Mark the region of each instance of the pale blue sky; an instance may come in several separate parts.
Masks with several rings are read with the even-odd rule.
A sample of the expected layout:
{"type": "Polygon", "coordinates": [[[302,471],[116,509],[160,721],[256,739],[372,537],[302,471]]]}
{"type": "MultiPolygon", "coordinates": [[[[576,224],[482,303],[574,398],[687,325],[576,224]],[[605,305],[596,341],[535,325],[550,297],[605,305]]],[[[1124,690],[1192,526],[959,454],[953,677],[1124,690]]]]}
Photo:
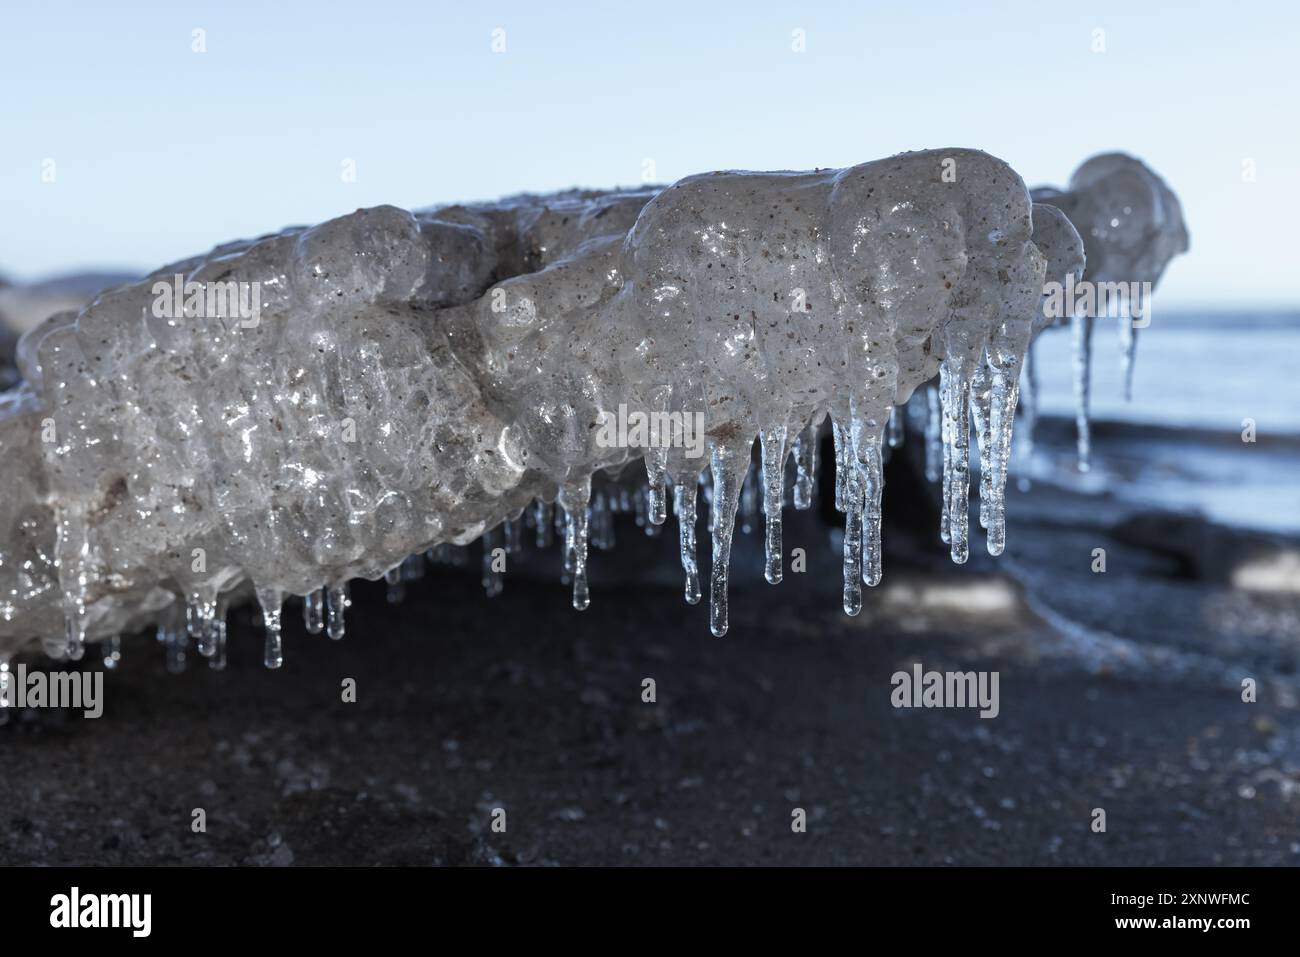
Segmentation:
{"type": "Polygon", "coordinates": [[[1173,264],[1159,296],[1164,306],[1300,305],[1295,231],[1300,220],[1300,6],[1293,2],[932,2],[544,3],[247,2],[29,3],[21,14],[6,0],[0,16],[0,273],[25,279],[65,269],[120,266],[150,268],[223,242],[386,202],[408,207],[519,191],[637,183],[650,159],[661,182],[715,168],[791,169],[848,165],[911,148],[980,147],[1009,161],[1031,184],[1064,182],[1078,162],[1098,150],[1125,149],[1148,161],[1182,197],[1194,250],[1173,264]],[[193,29],[205,29],[207,53],[191,52],[193,29]],[[1249,158],[1258,170],[1256,182],[1242,182],[1242,163],[1249,158]],[[356,162],[356,182],[342,182],[343,160],[356,162]],[[495,28],[505,30],[505,53],[490,49],[495,28]],[[806,34],[806,53],[791,51],[796,28],[806,34]],[[43,162],[54,159],[55,183],[42,182],[43,162]],[[1097,28],[1105,30],[1105,53],[1091,52],[1097,28]]]}

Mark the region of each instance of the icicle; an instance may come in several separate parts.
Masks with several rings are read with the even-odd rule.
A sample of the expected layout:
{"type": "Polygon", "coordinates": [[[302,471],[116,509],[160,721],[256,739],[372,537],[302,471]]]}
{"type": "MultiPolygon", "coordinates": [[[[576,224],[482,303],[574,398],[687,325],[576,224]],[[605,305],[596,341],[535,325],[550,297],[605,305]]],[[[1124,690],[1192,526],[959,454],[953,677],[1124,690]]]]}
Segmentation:
{"type": "Polygon", "coordinates": [[[169,673],[178,674],[184,672],[187,666],[186,649],[188,641],[188,636],[182,628],[174,628],[167,631],[165,639],[166,657],[166,666],[169,673]]]}
{"type": "Polygon", "coordinates": [[[849,475],[852,470],[852,442],[847,427],[838,421],[832,420],[832,432],[835,460],[835,497],[834,506],[837,511],[845,512],[848,481],[849,475]]]}
{"type": "Polygon", "coordinates": [[[632,502],[635,519],[635,523],[637,527],[643,529],[649,524],[648,517],[648,501],[645,489],[639,488],[633,493],[632,502]]]}
{"type": "Polygon", "coordinates": [[[539,550],[545,550],[550,548],[554,539],[554,523],[553,508],[551,504],[538,499],[534,504],[534,517],[536,528],[536,545],[539,550]]]}
{"type": "Polygon", "coordinates": [[[325,604],[324,589],[317,589],[304,596],[304,622],[306,630],[309,634],[319,634],[324,630],[325,604]]]}
{"type": "Polygon", "coordinates": [[[652,424],[649,447],[645,450],[644,459],[648,482],[647,496],[647,517],[650,525],[659,526],[665,522],[667,505],[666,498],[667,467],[669,452],[675,437],[670,434],[662,434],[666,428],[670,428],[669,406],[672,390],[670,386],[660,386],[652,390],[650,399],[653,413],[650,418],[652,424]]]}
{"type": "Polygon", "coordinates": [[[863,498],[860,475],[853,468],[846,477],[843,499],[845,518],[843,549],[843,608],[846,614],[854,617],[860,613],[862,605],[861,582],[862,578],[863,498]]]}
{"type": "Polygon", "coordinates": [[[1076,403],[1076,417],[1078,470],[1085,472],[1090,469],[1090,384],[1091,340],[1094,318],[1077,312],[1071,318],[1073,341],[1073,381],[1076,403]]]}
{"type": "Polygon", "coordinates": [[[572,605],[577,611],[585,610],[589,604],[589,593],[587,576],[589,504],[591,496],[591,480],[589,476],[584,479],[566,484],[560,494],[560,503],[568,518],[566,525],[566,554],[571,556],[573,587],[572,605]]]}
{"type": "Polygon", "coordinates": [[[492,598],[500,595],[503,590],[503,574],[497,563],[498,556],[494,554],[499,547],[502,533],[499,526],[485,532],[482,536],[481,580],[486,596],[492,598]]]}
{"type": "MultiPolygon", "coordinates": [[[[557,497],[556,520],[556,529],[559,540],[562,560],[561,583],[565,585],[572,585],[575,557],[570,547],[570,517],[559,497],[557,497]]],[[[610,508],[614,508],[615,500],[611,495],[610,508]]]]}
{"type": "Polygon", "coordinates": [[[881,437],[877,435],[864,437],[867,444],[864,455],[860,455],[864,498],[864,526],[862,534],[864,539],[861,572],[863,581],[869,586],[876,586],[881,582],[883,569],[881,528],[882,522],[881,506],[884,481],[883,459],[881,437]]]}
{"type": "Polygon", "coordinates": [[[948,414],[942,409],[948,392],[943,385],[943,375],[941,366],[939,394],[939,406],[941,411],[939,433],[941,441],[940,458],[941,469],[940,478],[942,490],[941,495],[941,508],[940,539],[945,544],[951,544],[950,533],[950,512],[953,476],[952,464],[952,443],[950,437],[952,433],[948,414]]]}
{"type": "Polygon", "coordinates": [[[120,636],[115,635],[105,639],[102,643],[102,657],[104,669],[115,669],[121,661],[121,640],[120,636]]]}
{"type": "Polygon", "coordinates": [[[1132,321],[1129,303],[1125,299],[1118,318],[1118,327],[1120,347],[1120,365],[1124,399],[1129,403],[1132,399],[1133,374],[1137,341],[1137,330],[1132,321]]]}
{"type": "Polygon", "coordinates": [[[763,494],[762,505],[765,518],[765,577],[768,583],[775,584],[781,582],[783,575],[782,512],[784,504],[784,485],[787,429],[785,424],[777,427],[761,430],[760,437],[762,467],[761,472],[763,494]]]}
{"type": "Polygon", "coordinates": [[[214,616],[209,623],[209,632],[208,645],[211,649],[209,660],[209,668],[218,671],[224,670],[227,665],[227,623],[226,616],[228,599],[220,596],[216,602],[214,616]]]}
{"type": "Polygon", "coordinates": [[[680,558],[685,576],[684,596],[687,603],[693,605],[699,602],[701,595],[696,548],[697,497],[699,486],[698,477],[693,476],[685,481],[674,486],[674,508],[679,526],[679,544],[680,558]]]}
{"type": "Polygon", "coordinates": [[[402,603],[405,599],[406,591],[401,565],[396,565],[386,571],[384,577],[386,585],[386,599],[388,603],[394,605],[402,603]]]}
{"type": "Polygon", "coordinates": [[[652,519],[651,510],[652,506],[650,489],[644,487],[637,490],[635,498],[637,513],[637,524],[648,538],[658,537],[662,528],[662,519],[660,524],[655,524],[652,519]]]}
{"type": "Polygon", "coordinates": [[[611,518],[611,512],[605,495],[603,491],[598,490],[593,493],[590,508],[590,520],[589,539],[591,547],[604,551],[609,550],[612,546],[612,536],[607,534],[612,531],[612,520],[607,526],[607,519],[611,518]]]}
{"type": "Polygon", "coordinates": [[[993,475],[991,421],[992,383],[986,359],[977,362],[973,370],[970,385],[970,401],[979,457],[980,478],[979,501],[979,521],[981,528],[987,529],[989,521],[989,508],[993,475]]]}
{"type": "Polygon", "coordinates": [[[329,638],[337,641],[345,636],[345,615],[348,602],[348,588],[347,583],[343,582],[330,587],[327,592],[328,604],[326,631],[329,638]]]}
{"type": "Polygon", "coordinates": [[[992,374],[990,413],[991,452],[989,456],[992,472],[988,485],[987,507],[988,513],[986,544],[990,555],[999,556],[1005,548],[1005,489],[1011,450],[1015,411],[1019,392],[1019,365],[1013,362],[1010,368],[992,374]]]}
{"type": "Polygon", "coordinates": [[[818,425],[810,421],[800,432],[795,441],[794,454],[796,465],[796,478],[793,491],[793,505],[796,510],[806,510],[811,508],[816,485],[818,465],[818,425]]]}
{"type": "Polygon", "coordinates": [[[902,446],[905,433],[903,415],[903,409],[898,406],[893,406],[890,413],[887,436],[887,446],[891,449],[896,449],[902,446]]]}
{"type": "MultiPolygon", "coordinates": [[[[722,638],[727,632],[729,623],[728,602],[728,581],[730,553],[742,477],[736,453],[721,447],[714,447],[711,458],[711,469],[714,491],[712,509],[713,513],[710,624],[712,635],[722,638]]],[[[750,447],[746,447],[745,467],[748,467],[750,447]]]]}
{"type": "MultiPolygon", "coordinates": [[[[571,573],[570,556],[566,546],[567,538],[568,516],[557,500],[556,506],[553,510],[553,529],[555,536],[559,540],[562,559],[563,576],[562,581],[567,585],[571,580],[571,573]]],[[[611,511],[614,503],[611,501],[611,511]]]]}
{"type": "Polygon", "coordinates": [[[649,484],[646,495],[647,499],[647,516],[650,524],[657,526],[662,525],[666,518],[666,473],[669,448],[666,436],[662,446],[653,446],[646,450],[644,459],[649,484]]]}
{"type": "Polygon", "coordinates": [[[1020,476],[1017,484],[1023,492],[1030,488],[1033,468],[1033,438],[1036,425],[1038,406],[1038,384],[1035,360],[1035,345],[1032,341],[1027,350],[1024,366],[1022,401],[1020,405],[1023,419],[1016,447],[1020,476]]]}
{"type": "MultiPolygon", "coordinates": [[[[409,556],[402,562],[400,568],[402,582],[410,582],[422,580],[426,574],[424,555],[416,553],[409,556]]],[[[349,590],[349,608],[351,603],[349,590]]]]}
{"type": "Polygon", "coordinates": [[[216,614],[216,600],[213,594],[196,592],[191,597],[187,606],[187,634],[194,642],[198,652],[202,657],[209,658],[216,652],[211,642],[215,629],[214,625],[216,614]]]}
{"type": "Polygon", "coordinates": [[[85,508],[80,502],[71,505],[55,507],[56,536],[55,557],[65,619],[65,633],[60,656],[73,661],[83,658],[86,637],[88,593],[93,576],[85,508]]]}
{"type": "Polygon", "coordinates": [[[522,550],[522,534],[521,523],[517,518],[504,522],[504,547],[508,555],[519,554],[522,550]]]}
{"type": "Polygon", "coordinates": [[[264,657],[264,665],[269,669],[279,669],[283,663],[282,634],[282,609],[284,594],[278,587],[258,587],[255,591],[258,604],[261,610],[265,634],[264,657]]]}
{"type": "Polygon", "coordinates": [[[64,654],[67,659],[73,661],[80,661],[84,655],[86,636],[84,607],[78,606],[77,610],[67,618],[65,625],[65,639],[64,654]]]}
{"type": "Polygon", "coordinates": [[[944,423],[944,454],[945,526],[952,559],[957,564],[965,563],[968,557],[969,491],[970,381],[962,372],[962,360],[949,356],[941,367],[941,399],[944,423]]]}
{"type": "Polygon", "coordinates": [[[158,626],[158,639],[164,646],[166,658],[166,666],[169,673],[178,674],[186,669],[186,648],[189,637],[185,622],[185,612],[181,610],[179,603],[174,603],[170,608],[158,626]]]}
{"type": "Polygon", "coordinates": [[[925,433],[925,476],[928,481],[937,482],[942,478],[944,455],[943,422],[939,388],[932,383],[925,387],[926,410],[927,414],[925,433]]]}

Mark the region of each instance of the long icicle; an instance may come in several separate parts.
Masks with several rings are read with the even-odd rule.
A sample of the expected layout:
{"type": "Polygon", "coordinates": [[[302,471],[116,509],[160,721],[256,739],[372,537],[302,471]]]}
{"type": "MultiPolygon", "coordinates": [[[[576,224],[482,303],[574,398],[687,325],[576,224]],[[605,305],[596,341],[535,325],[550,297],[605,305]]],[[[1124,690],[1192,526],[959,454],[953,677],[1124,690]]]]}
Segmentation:
{"type": "Polygon", "coordinates": [[[944,377],[941,365],[940,384],[937,390],[940,419],[939,435],[941,443],[940,456],[941,506],[940,539],[945,544],[951,544],[950,527],[951,522],[950,513],[953,477],[952,458],[951,423],[947,408],[951,401],[949,397],[951,386],[944,377]]]}
{"type": "Polygon", "coordinates": [[[883,569],[881,528],[882,522],[881,506],[884,483],[883,454],[881,437],[878,433],[873,436],[866,437],[867,447],[864,455],[860,453],[860,469],[863,473],[864,509],[863,547],[861,572],[863,581],[866,585],[874,587],[881,582],[883,569]]]}
{"type": "Polygon", "coordinates": [[[961,359],[948,356],[941,367],[942,400],[945,428],[945,460],[946,524],[952,560],[959,565],[965,563],[968,557],[969,491],[970,382],[963,369],[964,363],[961,359]]]}
{"type": "Polygon", "coordinates": [[[86,511],[81,503],[69,505],[55,507],[56,532],[55,553],[58,580],[62,594],[66,626],[64,638],[58,657],[79,661],[84,655],[87,626],[87,594],[92,575],[86,511]]]}
{"type": "Polygon", "coordinates": [[[796,510],[806,510],[811,508],[817,479],[818,461],[818,423],[815,419],[802,429],[796,438],[794,448],[794,455],[796,466],[796,477],[793,489],[793,505],[796,510]]]}
{"type": "Polygon", "coordinates": [[[158,638],[164,644],[167,672],[174,674],[182,673],[186,667],[186,652],[189,636],[186,625],[186,609],[182,608],[179,602],[174,602],[165,613],[158,627],[158,638]]]}
{"type": "Polygon", "coordinates": [[[1073,383],[1076,405],[1076,415],[1078,470],[1084,472],[1090,470],[1090,390],[1091,342],[1094,317],[1081,313],[1076,313],[1071,317],[1073,350],[1073,383]]]}
{"type": "Polygon", "coordinates": [[[928,481],[936,482],[943,477],[943,454],[944,450],[942,413],[939,387],[932,383],[924,387],[926,406],[925,451],[925,476],[928,481]]]}
{"type": "Polygon", "coordinates": [[[711,470],[713,482],[712,520],[712,554],[710,608],[710,629],[715,638],[726,635],[729,625],[728,598],[728,582],[730,553],[741,484],[749,462],[748,453],[743,458],[732,451],[720,446],[713,449],[711,459],[711,470]]]}
{"type": "Polygon", "coordinates": [[[895,405],[891,409],[887,429],[887,444],[890,449],[896,449],[902,446],[905,434],[903,414],[903,407],[895,405]]]}
{"type": "Polygon", "coordinates": [[[522,519],[510,519],[502,523],[505,550],[507,555],[514,555],[519,554],[523,551],[522,536],[522,519]]]}
{"type": "Polygon", "coordinates": [[[481,567],[481,583],[487,597],[494,598],[501,594],[504,586],[502,573],[498,568],[498,557],[497,550],[500,546],[502,532],[499,526],[484,532],[481,538],[482,544],[481,567]]]}
{"type": "Polygon", "coordinates": [[[540,550],[546,550],[550,548],[553,542],[554,530],[554,523],[553,506],[539,498],[534,504],[534,515],[536,527],[536,547],[540,550]]]}
{"type": "Polygon", "coordinates": [[[662,525],[666,518],[666,492],[668,453],[675,436],[659,434],[662,424],[670,421],[667,414],[671,388],[664,386],[653,391],[652,404],[658,415],[650,416],[653,423],[650,447],[645,450],[644,461],[648,480],[647,503],[647,516],[649,523],[655,526],[662,525]]]}
{"type": "Polygon", "coordinates": [[[697,513],[697,501],[699,486],[698,475],[694,475],[674,485],[674,507],[679,527],[679,546],[681,562],[685,576],[684,595],[686,603],[693,605],[700,601],[701,593],[697,557],[696,535],[697,513]]]}
{"type": "Polygon", "coordinates": [[[324,589],[316,589],[304,596],[304,623],[306,631],[310,634],[320,634],[324,628],[325,610],[324,589]]]}
{"type": "Polygon", "coordinates": [[[588,509],[591,497],[591,477],[565,484],[560,494],[560,503],[566,514],[566,553],[570,556],[573,587],[572,605],[577,611],[585,610],[589,605],[589,591],[587,575],[589,513],[588,509]]]}
{"type": "Polygon", "coordinates": [[[862,586],[863,493],[861,476],[856,468],[851,468],[850,474],[845,476],[844,506],[845,520],[843,547],[843,593],[842,604],[846,615],[855,616],[860,613],[862,606],[862,586]]]}
{"type": "MultiPolygon", "coordinates": [[[[1125,297],[1117,320],[1120,346],[1120,368],[1125,402],[1131,402],[1132,398],[1133,376],[1137,343],[1137,328],[1133,322],[1130,305],[1125,297]]],[[[1149,304],[1144,308],[1149,308],[1149,304]]]]}
{"type": "Polygon", "coordinates": [[[1022,412],[1022,422],[1015,452],[1019,464],[1018,469],[1019,473],[1018,484],[1022,491],[1027,491],[1031,486],[1033,467],[1034,436],[1038,410],[1038,383],[1035,359],[1035,343],[1031,341],[1026,354],[1024,366],[1022,398],[1020,405],[1022,412]]]}
{"type": "Polygon", "coordinates": [[[1019,392],[1019,363],[1013,363],[1009,368],[996,371],[992,374],[990,425],[992,453],[989,457],[993,471],[989,485],[989,496],[986,544],[989,555],[1001,555],[1005,547],[1005,491],[1011,450],[1015,411],[1019,392]]]}
{"type": "Polygon", "coordinates": [[[847,486],[849,476],[852,470],[852,443],[848,426],[832,419],[832,432],[835,461],[835,497],[834,506],[837,511],[846,512],[847,486]]]}
{"type": "Polygon", "coordinates": [[[763,486],[763,508],[765,519],[765,580],[771,584],[781,583],[783,572],[782,513],[784,503],[784,487],[787,427],[783,425],[762,430],[760,434],[761,456],[761,475],[763,486]]]}
{"type": "Polygon", "coordinates": [[[979,508],[979,521],[981,528],[987,529],[989,521],[989,506],[993,476],[991,422],[992,384],[986,357],[974,365],[970,388],[972,416],[977,442],[980,469],[979,508]]]}

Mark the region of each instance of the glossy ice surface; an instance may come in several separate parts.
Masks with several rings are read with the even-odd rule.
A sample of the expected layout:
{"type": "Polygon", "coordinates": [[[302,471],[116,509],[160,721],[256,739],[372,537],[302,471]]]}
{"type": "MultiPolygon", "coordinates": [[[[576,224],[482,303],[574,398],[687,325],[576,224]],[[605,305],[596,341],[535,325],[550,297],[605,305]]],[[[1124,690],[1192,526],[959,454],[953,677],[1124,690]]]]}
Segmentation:
{"type": "MultiPolygon", "coordinates": [[[[912,152],[850,168],[806,173],[719,172],[688,178],[661,190],[572,193],[412,212],[385,206],[215,250],[104,293],[78,313],[58,313],[23,337],[18,354],[25,383],[0,400],[0,656],[40,638],[49,654],[80,656],[84,642],[156,622],[170,642],[193,636],[203,654],[221,663],[226,603],[254,591],[269,625],[267,664],[279,663],[278,614],[286,594],[306,595],[309,624],[341,637],[348,579],[380,577],[414,553],[497,534],[534,502],[559,504],[576,608],[588,602],[585,574],[593,474],[645,457],[648,521],[662,522],[669,484],[679,516],[694,516],[701,471],[711,473],[712,631],[725,634],[728,555],[740,489],[758,437],[771,580],[779,580],[785,459],[793,453],[799,467],[795,503],[807,504],[815,430],[829,414],[836,446],[837,505],[846,513],[844,605],[855,614],[862,584],[879,582],[881,465],[890,414],[938,373],[947,541],[957,562],[967,556],[968,442],[972,403],[984,462],[981,512],[991,552],[1001,551],[1003,487],[1020,371],[1048,279],[1079,271],[1079,238],[1066,218],[1033,205],[1022,179],[1003,161],[971,149],[912,152]],[[705,454],[693,459],[682,446],[644,449],[601,442],[601,417],[618,409],[702,417],[705,454]],[[158,315],[156,283],[257,283],[260,316],[158,315]]],[[[681,552],[688,577],[695,572],[694,522],[682,521],[681,552]]]]}

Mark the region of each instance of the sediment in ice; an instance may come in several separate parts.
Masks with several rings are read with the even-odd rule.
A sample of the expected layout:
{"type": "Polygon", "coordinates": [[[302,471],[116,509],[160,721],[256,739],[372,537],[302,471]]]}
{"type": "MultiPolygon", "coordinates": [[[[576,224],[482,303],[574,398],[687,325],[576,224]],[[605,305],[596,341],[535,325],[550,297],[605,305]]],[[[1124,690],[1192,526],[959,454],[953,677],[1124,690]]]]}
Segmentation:
{"type": "MultiPolygon", "coordinates": [[[[756,490],[768,548],[767,579],[780,580],[785,458],[796,455],[795,504],[805,508],[812,497],[816,427],[829,415],[837,440],[837,504],[847,513],[845,607],[860,606],[860,586],[880,581],[880,502],[889,423],[916,388],[942,372],[940,398],[947,536],[958,562],[968,549],[966,457],[973,382],[989,474],[984,513],[991,551],[1001,535],[1003,492],[1020,367],[1040,308],[1045,272],[1061,258],[1032,239],[1037,223],[1065,232],[1070,223],[1034,209],[1022,180],[1002,161],[973,149],[914,152],[850,168],[809,173],[711,173],[656,190],[567,194],[413,212],[385,206],[215,250],[104,293],[78,314],[57,314],[24,337],[18,350],[24,385],[0,397],[0,482],[10,493],[0,504],[0,656],[39,636],[53,655],[154,622],[175,635],[175,608],[184,607],[200,655],[218,663],[224,654],[222,609],[234,598],[256,594],[271,633],[279,626],[273,606],[287,595],[305,595],[309,629],[342,638],[348,579],[381,577],[411,556],[493,535],[495,545],[514,547],[526,509],[541,539],[559,517],[574,607],[586,608],[588,546],[606,540],[609,500],[593,500],[593,476],[643,458],[644,447],[604,441],[604,418],[620,409],[701,423],[703,441],[651,452],[640,507],[647,532],[658,529],[671,487],[688,600],[700,595],[693,522],[702,472],[711,520],[711,630],[728,630],[727,557],[756,437],[761,443],[756,490]],[[189,283],[259,283],[261,311],[254,324],[232,315],[157,315],[155,286],[178,277],[189,283]]],[[[265,648],[268,665],[282,659],[277,633],[265,648]]]]}

